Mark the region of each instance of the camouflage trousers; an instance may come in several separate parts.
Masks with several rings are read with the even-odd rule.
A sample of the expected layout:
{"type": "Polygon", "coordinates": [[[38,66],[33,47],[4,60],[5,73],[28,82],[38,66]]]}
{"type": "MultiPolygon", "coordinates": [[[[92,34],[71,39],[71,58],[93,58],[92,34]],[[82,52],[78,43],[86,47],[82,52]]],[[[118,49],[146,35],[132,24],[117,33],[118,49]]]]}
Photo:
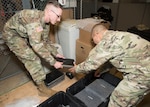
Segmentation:
{"type": "Polygon", "coordinates": [[[110,101],[109,102],[108,107],[136,107],[142,99],[143,99],[144,95],[148,94],[150,91],[150,72],[149,74],[148,72],[146,76],[142,75],[135,75],[129,74],[125,76],[124,77],[124,78],[118,85],[115,89],[110,97],[110,101]]]}
{"type": "Polygon", "coordinates": [[[6,33],[3,33],[4,38],[5,37],[10,37],[11,35],[11,38],[4,39],[6,40],[6,43],[10,49],[18,58],[24,65],[27,70],[30,74],[33,80],[36,84],[38,84],[45,79],[46,75],[46,74],[41,63],[41,60],[40,59],[30,47],[27,43],[27,41],[23,38],[20,37],[16,34],[8,33],[10,34],[6,33]],[[7,40],[8,39],[10,40],[7,40]]]}

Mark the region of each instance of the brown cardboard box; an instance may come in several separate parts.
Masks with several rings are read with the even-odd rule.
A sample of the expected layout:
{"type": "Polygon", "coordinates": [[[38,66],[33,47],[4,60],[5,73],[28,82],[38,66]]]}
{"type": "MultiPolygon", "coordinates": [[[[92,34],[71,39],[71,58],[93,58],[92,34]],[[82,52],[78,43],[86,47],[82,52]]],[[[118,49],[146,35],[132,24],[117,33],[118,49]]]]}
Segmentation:
{"type": "Polygon", "coordinates": [[[106,22],[103,20],[96,21],[95,19],[86,19],[82,20],[79,20],[78,23],[77,23],[80,29],[80,36],[79,37],[80,41],[81,41],[90,45],[94,45],[92,42],[91,31],[94,26],[95,25],[99,23],[104,26],[108,29],[109,29],[110,25],[110,23],[108,22],[106,22]]]}
{"type": "Polygon", "coordinates": [[[87,31],[83,29],[80,29],[80,31],[79,40],[87,44],[92,45],[93,45],[92,41],[91,32],[87,31]]]}
{"type": "Polygon", "coordinates": [[[93,46],[90,45],[83,42],[78,39],[76,41],[76,62],[77,64],[82,62],[83,61],[88,57],[89,53],[93,47],[93,46]]]}
{"type": "Polygon", "coordinates": [[[80,36],[79,37],[80,41],[81,41],[90,45],[92,45],[91,40],[92,40],[91,35],[91,30],[94,25],[100,22],[101,21],[98,21],[92,18],[87,18],[83,19],[77,20],[77,25],[80,29],[80,36]]]}
{"type": "Polygon", "coordinates": [[[71,19],[73,19],[73,9],[71,8],[67,9],[63,9],[62,18],[62,20],[71,19]]]}

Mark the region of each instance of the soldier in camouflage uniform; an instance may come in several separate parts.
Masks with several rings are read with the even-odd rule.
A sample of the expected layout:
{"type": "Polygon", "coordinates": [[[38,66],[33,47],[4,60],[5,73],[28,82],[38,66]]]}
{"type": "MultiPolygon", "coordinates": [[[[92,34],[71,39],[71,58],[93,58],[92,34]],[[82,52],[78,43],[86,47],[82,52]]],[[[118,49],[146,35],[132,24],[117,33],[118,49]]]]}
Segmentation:
{"type": "Polygon", "coordinates": [[[49,35],[50,23],[53,24],[53,25],[61,20],[62,10],[61,6],[57,1],[53,0],[53,1],[48,2],[44,10],[45,11],[35,10],[23,10],[17,13],[9,19],[6,23],[4,27],[3,34],[3,38],[10,49],[20,60],[24,65],[29,72],[33,80],[36,84],[38,87],[39,91],[48,96],[54,94],[54,91],[46,87],[43,80],[46,78],[46,74],[41,63],[40,57],[46,60],[50,65],[55,67],[56,69],[61,68],[63,67],[61,62],[56,61],[53,56],[58,57],[64,57],[58,53],[56,48],[53,45],[49,39],[49,35]]]}
{"type": "MultiPolygon", "coordinates": [[[[150,89],[150,42],[146,40],[135,34],[129,33],[130,32],[116,31],[108,30],[103,26],[99,24],[98,24],[93,27],[92,32],[92,36],[93,40],[96,45],[91,51],[89,54],[88,58],[83,62],[77,65],[75,64],[73,68],[69,68],[70,72],[77,73],[88,73],[92,70],[95,70],[101,65],[108,61],[117,68],[117,70],[123,73],[123,79],[118,85],[112,93],[110,97],[110,101],[109,102],[108,107],[134,107],[141,101],[144,96],[145,95],[149,93],[150,89]]],[[[99,76],[99,72],[98,69],[95,73],[95,76],[99,76]]]]}

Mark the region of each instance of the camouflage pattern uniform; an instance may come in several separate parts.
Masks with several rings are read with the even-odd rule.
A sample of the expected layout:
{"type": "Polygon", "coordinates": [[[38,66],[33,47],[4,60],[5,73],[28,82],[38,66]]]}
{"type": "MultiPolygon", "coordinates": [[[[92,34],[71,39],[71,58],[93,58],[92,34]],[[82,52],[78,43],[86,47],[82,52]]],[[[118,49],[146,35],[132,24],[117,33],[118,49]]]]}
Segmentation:
{"type": "Polygon", "coordinates": [[[107,61],[109,60],[113,66],[114,65],[117,69],[117,70],[123,73],[123,79],[118,85],[113,92],[110,98],[110,101],[108,107],[133,107],[137,105],[142,99],[144,95],[148,94],[150,91],[150,42],[143,39],[137,35],[126,32],[113,31],[109,30],[104,35],[101,41],[93,48],[89,54],[88,58],[83,62],[78,65],[77,64],[76,71],[78,73],[87,73],[98,68],[99,66],[103,64],[107,61]]]}
{"type": "Polygon", "coordinates": [[[3,34],[3,38],[8,46],[12,52],[14,52],[16,56],[20,59],[25,66],[26,68],[29,72],[33,79],[37,84],[44,80],[46,75],[41,64],[41,60],[40,60],[39,56],[44,59],[52,65],[54,65],[56,61],[53,57],[52,54],[55,56],[57,54],[57,50],[56,49],[52,44],[49,39],[49,31],[50,27],[49,24],[45,24],[43,20],[44,13],[43,11],[35,10],[23,10],[17,13],[11,18],[6,23],[4,27],[3,34]]]}

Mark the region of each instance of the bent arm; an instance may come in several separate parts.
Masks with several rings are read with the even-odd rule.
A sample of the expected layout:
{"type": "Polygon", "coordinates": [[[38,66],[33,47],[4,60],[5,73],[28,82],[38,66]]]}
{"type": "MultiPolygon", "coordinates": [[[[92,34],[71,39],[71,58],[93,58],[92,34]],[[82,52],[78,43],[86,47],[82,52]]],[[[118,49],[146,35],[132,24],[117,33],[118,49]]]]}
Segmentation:
{"type": "Polygon", "coordinates": [[[27,24],[26,27],[29,38],[29,42],[34,51],[48,62],[50,62],[51,65],[53,65],[57,62],[56,61],[53,57],[48,49],[47,49],[45,44],[43,40],[42,41],[42,36],[43,28],[39,22],[33,22],[35,23],[27,24]]]}

